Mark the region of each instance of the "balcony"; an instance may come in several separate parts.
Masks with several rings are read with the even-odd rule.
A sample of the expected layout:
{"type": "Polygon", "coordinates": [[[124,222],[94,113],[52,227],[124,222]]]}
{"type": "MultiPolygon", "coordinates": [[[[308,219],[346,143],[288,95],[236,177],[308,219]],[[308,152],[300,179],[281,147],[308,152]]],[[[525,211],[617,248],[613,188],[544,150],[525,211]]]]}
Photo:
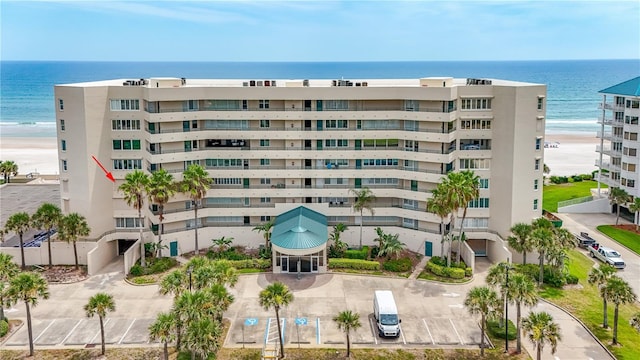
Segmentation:
{"type": "Polygon", "coordinates": [[[257,131],[261,132],[270,131],[306,131],[317,131],[319,132],[332,131],[397,131],[416,132],[442,134],[449,134],[455,132],[456,128],[454,127],[450,129],[422,129],[414,128],[408,129],[402,126],[395,126],[383,128],[369,128],[365,129],[361,128],[323,128],[319,129],[316,127],[278,127],[272,126],[267,128],[259,127],[233,128],[201,128],[185,130],[181,128],[177,129],[169,129],[151,130],[147,127],[146,132],[153,135],[158,134],[167,134],[206,131],[214,132],[225,131],[240,131],[244,132],[257,131]]]}
{"type": "Polygon", "coordinates": [[[437,113],[448,113],[455,112],[455,109],[432,108],[422,107],[418,108],[406,107],[404,105],[374,106],[365,104],[359,107],[353,107],[341,109],[328,109],[326,108],[319,110],[307,107],[295,108],[270,106],[267,108],[256,107],[238,108],[226,108],[222,109],[214,108],[201,107],[194,109],[187,109],[183,107],[178,107],[164,108],[161,106],[155,109],[145,109],[145,112],[152,114],[163,113],[194,112],[200,111],[239,112],[289,112],[348,112],[355,111],[359,112],[380,111],[424,112],[437,113]]]}

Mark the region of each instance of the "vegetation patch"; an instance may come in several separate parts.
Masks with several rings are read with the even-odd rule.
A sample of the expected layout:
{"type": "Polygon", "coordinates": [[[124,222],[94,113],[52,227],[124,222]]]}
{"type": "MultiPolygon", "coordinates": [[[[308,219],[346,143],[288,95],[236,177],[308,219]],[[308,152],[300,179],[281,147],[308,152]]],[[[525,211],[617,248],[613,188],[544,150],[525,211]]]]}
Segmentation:
{"type": "MultiPolygon", "coordinates": [[[[584,197],[591,196],[591,188],[597,188],[597,181],[587,180],[589,181],[583,181],[550,185],[545,185],[543,195],[543,209],[552,212],[557,212],[557,206],[558,202],[584,197]]],[[[602,189],[608,186],[601,184],[602,189]]]]}
{"type": "Polygon", "coordinates": [[[367,246],[363,246],[362,249],[349,249],[345,251],[343,257],[349,259],[354,259],[365,260],[368,258],[369,254],[369,247],[367,246]]]}
{"type": "MultiPolygon", "coordinates": [[[[162,358],[162,349],[155,347],[136,348],[129,347],[125,348],[107,348],[105,356],[100,356],[100,349],[36,349],[33,359],[40,360],[48,360],[69,359],[78,360],[101,359],[136,360],[149,360],[162,358]]],[[[0,350],[0,359],[7,360],[20,360],[29,358],[29,350],[0,350]]]]}
{"type": "Polygon", "coordinates": [[[9,330],[9,324],[6,320],[2,320],[1,322],[0,320],[0,338],[4,337],[8,332],[9,330]]]}
{"type": "Polygon", "coordinates": [[[371,261],[355,259],[337,259],[328,259],[328,265],[330,269],[344,269],[367,270],[380,270],[380,263],[376,261],[371,261]]]}
{"type": "MultiPolygon", "coordinates": [[[[498,360],[506,359],[515,360],[529,359],[525,351],[520,355],[511,355],[503,353],[503,348],[489,349],[485,349],[485,356],[481,358],[479,350],[453,349],[381,349],[379,348],[373,349],[351,348],[351,359],[360,360],[424,360],[428,359],[439,360],[479,359],[498,360]]],[[[345,359],[346,349],[342,348],[332,348],[312,349],[304,348],[300,349],[294,348],[287,348],[286,353],[286,359],[291,360],[306,360],[310,359],[325,360],[341,360],[345,359]]],[[[217,360],[260,360],[260,349],[238,349],[226,348],[219,351],[217,360]]]]}
{"type": "Polygon", "coordinates": [[[159,258],[147,258],[147,267],[142,267],[139,262],[135,265],[131,267],[129,277],[128,275],[127,280],[135,284],[141,285],[145,285],[157,283],[165,273],[179,265],[174,258],[166,257],[159,258]]]}
{"type": "Polygon", "coordinates": [[[462,261],[458,263],[453,262],[450,267],[447,267],[446,260],[437,256],[433,256],[427,263],[425,269],[428,272],[440,278],[448,278],[456,280],[460,280],[472,275],[472,269],[467,267],[462,261]]]}
{"type": "MultiPolygon", "coordinates": [[[[500,320],[487,320],[487,329],[490,334],[494,337],[500,339],[505,339],[505,329],[504,322],[500,325],[500,320]]],[[[511,320],[509,319],[508,324],[507,334],[508,340],[516,340],[517,331],[515,326],[511,320]]]]}
{"type": "Polygon", "coordinates": [[[634,232],[622,229],[618,226],[610,225],[602,225],[597,227],[597,230],[601,232],[617,242],[628,248],[640,256],[640,235],[634,232]]]}
{"type": "Polygon", "coordinates": [[[411,259],[407,258],[403,258],[397,259],[388,260],[383,263],[383,269],[387,271],[396,272],[409,272],[412,268],[412,264],[411,259]]]}

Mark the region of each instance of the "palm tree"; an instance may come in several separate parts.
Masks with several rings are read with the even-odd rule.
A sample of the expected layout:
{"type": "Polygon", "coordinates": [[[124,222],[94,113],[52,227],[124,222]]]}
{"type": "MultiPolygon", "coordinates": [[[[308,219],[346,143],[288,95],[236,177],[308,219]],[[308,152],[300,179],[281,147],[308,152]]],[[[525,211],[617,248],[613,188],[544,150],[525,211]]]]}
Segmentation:
{"type": "Polygon", "coordinates": [[[52,261],[51,238],[51,231],[54,227],[58,225],[62,217],[62,213],[59,207],[53,204],[49,203],[45,203],[40,206],[36,212],[32,217],[32,223],[34,227],[39,229],[46,230],[47,234],[48,253],[49,263],[49,267],[52,268],[53,266],[52,261]]]}
{"type": "Polygon", "coordinates": [[[212,241],[214,245],[218,248],[218,251],[222,252],[226,251],[230,247],[233,242],[234,238],[232,237],[228,237],[222,236],[221,238],[213,239],[212,241]]]}
{"type": "Polygon", "coordinates": [[[36,306],[40,298],[47,299],[49,298],[49,294],[48,283],[40,274],[31,272],[22,272],[11,279],[6,293],[6,297],[9,304],[13,305],[20,301],[24,301],[26,308],[29,344],[29,356],[33,356],[34,351],[31,314],[31,308],[36,306]]]}
{"type": "Polygon", "coordinates": [[[510,230],[514,235],[508,237],[508,242],[509,246],[515,250],[523,255],[523,264],[527,264],[527,253],[533,251],[534,247],[530,237],[530,234],[532,230],[532,225],[524,223],[518,223],[513,225],[510,230]]]}
{"type": "MultiPolygon", "coordinates": [[[[180,326],[184,326],[184,344],[192,352],[192,360],[196,354],[201,352],[204,346],[200,341],[207,343],[208,339],[202,339],[201,337],[206,337],[213,336],[208,333],[209,329],[208,326],[204,329],[199,328],[203,324],[197,324],[200,320],[207,319],[211,321],[215,318],[216,312],[210,297],[204,290],[196,290],[192,292],[183,292],[174,302],[174,310],[180,326]]],[[[179,336],[182,331],[178,331],[179,336]]]]}
{"type": "Polygon", "coordinates": [[[271,231],[271,230],[275,223],[275,218],[256,226],[251,230],[255,231],[259,232],[257,233],[263,232],[263,236],[265,241],[265,249],[268,249],[270,245],[271,231]]]}
{"type": "Polygon", "coordinates": [[[211,263],[214,271],[213,276],[213,284],[219,284],[225,286],[234,287],[238,280],[238,273],[236,268],[232,265],[230,261],[226,260],[218,260],[211,263]]]}
{"type": "Polygon", "coordinates": [[[12,261],[12,256],[8,254],[0,252],[0,323],[5,319],[4,311],[5,295],[6,287],[9,281],[19,273],[19,269],[17,265],[12,261]]]}
{"type": "Polygon", "coordinates": [[[279,313],[280,309],[289,305],[293,301],[294,297],[286,285],[280,282],[275,282],[260,292],[259,297],[260,305],[267,311],[272,308],[275,310],[278,329],[278,340],[280,344],[280,358],[284,358],[284,350],[279,313]]]}
{"type": "Polygon", "coordinates": [[[21,254],[21,264],[22,271],[26,269],[24,250],[23,236],[25,232],[29,230],[31,226],[31,220],[29,216],[26,212],[19,212],[12,215],[8,218],[3,231],[5,233],[11,231],[18,234],[21,254]]]}
{"type": "Polygon", "coordinates": [[[100,292],[90,298],[88,302],[84,307],[87,317],[92,317],[96,314],[99,318],[101,335],[101,354],[104,355],[105,353],[105,344],[104,323],[104,319],[107,313],[115,311],[115,303],[113,297],[109,294],[102,292],[100,292]]]}
{"type": "Polygon", "coordinates": [[[590,284],[597,286],[600,292],[601,296],[603,300],[603,328],[608,328],[607,294],[604,291],[604,287],[610,278],[616,274],[616,269],[611,265],[607,263],[602,263],[597,267],[592,268],[588,275],[587,281],[590,284]]]}
{"type": "Polygon", "coordinates": [[[359,249],[362,249],[363,223],[363,212],[366,208],[372,216],[375,214],[372,204],[376,198],[372,191],[367,187],[365,187],[360,190],[352,189],[349,190],[355,195],[353,210],[360,213],[360,228],[359,249]]]}
{"type": "MultiPolygon", "coordinates": [[[[159,290],[160,294],[165,295],[169,294],[173,295],[173,303],[176,304],[178,298],[186,291],[189,284],[189,280],[186,274],[183,270],[179,269],[173,271],[165,276],[160,283],[159,290]]],[[[181,345],[182,321],[177,314],[175,305],[172,311],[174,317],[176,329],[176,347],[179,352],[181,345]]]]}
{"type": "Polygon", "coordinates": [[[168,343],[174,340],[175,336],[174,330],[176,323],[175,314],[171,312],[166,313],[162,312],[157,315],[155,322],[149,326],[149,334],[152,341],[158,340],[163,343],[164,357],[165,360],[169,359],[168,347],[168,343]]]}
{"type": "Polygon", "coordinates": [[[235,300],[235,298],[227,289],[224,285],[220,284],[215,284],[204,290],[209,298],[213,305],[216,320],[222,323],[223,317],[223,313],[228,310],[228,309],[235,300]]]}
{"type": "Polygon", "coordinates": [[[347,247],[347,244],[341,240],[341,234],[347,230],[347,226],[343,223],[339,223],[334,225],[332,233],[330,235],[330,239],[334,242],[331,246],[335,254],[341,254],[337,257],[341,257],[347,247]]]}
{"type": "Polygon", "coordinates": [[[486,320],[488,318],[492,318],[498,315],[501,311],[502,306],[495,291],[486,286],[474,287],[468,293],[465,299],[464,304],[468,311],[473,315],[481,314],[481,341],[480,346],[481,352],[481,356],[484,356],[484,344],[486,320]]]}
{"type": "Polygon", "coordinates": [[[636,313],[635,313],[629,321],[629,323],[636,331],[640,332],[640,312],[636,313]]]}
{"type": "Polygon", "coordinates": [[[346,336],[347,346],[347,352],[346,357],[349,358],[350,356],[350,333],[351,331],[361,327],[361,323],[359,318],[359,314],[351,311],[352,310],[346,310],[341,312],[333,318],[333,321],[337,323],[338,329],[344,332],[346,336]]]}
{"type": "Polygon", "coordinates": [[[615,304],[614,317],[614,322],[612,344],[614,345],[618,344],[617,337],[619,306],[621,304],[634,303],[637,299],[637,297],[628,283],[619,277],[615,275],[609,278],[604,288],[604,292],[610,301],[615,304]]]}
{"type": "Polygon", "coordinates": [[[526,275],[517,272],[509,278],[509,283],[507,289],[507,296],[511,303],[516,304],[517,323],[516,321],[517,337],[516,353],[521,353],[521,306],[523,305],[528,307],[532,307],[538,303],[538,294],[534,282],[526,275]]]}
{"type": "Polygon", "coordinates": [[[549,343],[552,347],[552,354],[555,354],[558,342],[561,341],[560,329],[558,324],[553,322],[553,317],[549,314],[545,312],[531,312],[527,318],[523,319],[522,328],[528,335],[528,337],[536,349],[536,359],[541,360],[542,352],[545,343],[549,343]]]}
{"type": "Polygon", "coordinates": [[[142,214],[142,210],[144,206],[144,200],[149,182],[149,176],[140,170],[134,170],[134,171],[126,174],[125,178],[125,182],[121,184],[118,188],[124,195],[127,205],[131,206],[138,211],[139,225],[139,238],[141,249],[141,266],[146,267],[144,241],[142,233],[143,233],[144,219],[142,214]]]}
{"type": "Polygon", "coordinates": [[[159,258],[162,245],[162,241],[164,213],[164,207],[176,193],[177,189],[177,185],[174,181],[173,175],[164,169],[160,169],[152,173],[149,179],[146,192],[147,192],[150,202],[158,205],[158,221],[159,219],[158,230],[157,255],[159,258]]]}
{"type": "Polygon", "coordinates": [[[191,351],[193,360],[197,354],[202,359],[207,359],[210,353],[215,353],[219,346],[218,341],[222,333],[222,327],[220,323],[209,317],[201,317],[190,321],[185,330],[185,344],[191,351]]]}
{"type": "Polygon", "coordinates": [[[629,208],[628,208],[630,212],[634,213],[634,220],[636,231],[637,232],[639,228],[640,219],[638,211],[640,210],[640,197],[635,197],[633,203],[630,204],[629,208]]]}
{"type": "Polygon", "coordinates": [[[183,180],[180,185],[181,192],[187,193],[194,207],[195,249],[195,256],[199,255],[198,238],[198,217],[197,213],[200,202],[206,195],[212,181],[209,177],[205,169],[200,165],[196,164],[191,164],[183,173],[183,180]]]}
{"type": "Polygon", "coordinates": [[[620,207],[628,201],[629,195],[625,190],[618,187],[614,187],[610,189],[609,196],[610,201],[611,205],[616,205],[617,212],[616,219],[616,225],[618,225],[620,213],[620,207]]]}
{"type": "Polygon", "coordinates": [[[544,218],[537,218],[532,225],[531,240],[533,245],[539,254],[539,274],[538,285],[542,286],[543,283],[545,254],[547,250],[554,246],[554,241],[553,226],[551,222],[544,218]]]}
{"type": "Polygon", "coordinates": [[[71,242],[73,245],[75,264],[75,269],[78,270],[79,268],[77,248],[76,242],[80,236],[88,236],[90,232],[90,229],[85,218],[81,215],[77,213],[70,213],[62,218],[59,228],[59,237],[68,243],[71,242]]]}
{"type": "MultiPolygon", "coordinates": [[[[501,295],[501,303],[506,304],[507,288],[506,277],[507,273],[507,269],[510,269],[510,264],[507,262],[501,262],[490,267],[487,275],[485,280],[488,285],[495,289],[499,290],[501,295]]],[[[500,317],[500,327],[502,327],[504,318],[500,317]]]]}
{"type": "MultiPolygon", "coordinates": [[[[442,195],[440,190],[438,187],[432,191],[432,197],[427,200],[426,209],[427,212],[430,212],[436,215],[440,218],[440,226],[441,244],[443,244],[445,239],[445,235],[444,219],[451,213],[451,209],[448,205],[448,202],[446,197],[442,195]]],[[[441,249],[440,257],[444,257],[444,246],[442,246],[441,249]]]]}
{"type": "Polygon", "coordinates": [[[473,171],[467,170],[460,171],[462,181],[457,189],[459,193],[459,197],[462,202],[463,213],[458,238],[457,262],[460,263],[461,253],[461,245],[464,240],[464,220],[465,220],[469,203],[479,197],[480,177],[476,175],[473,171]]]}
{"type": "Polygon", "coordinates": [[[388,234],[384,234],[381,243],[381,247],[378,253],[378,256],[389,256],[393,257],[394,256],[397,258],[404,249],[406,245],[398,240],[400,234],[393,234],[395,235],[388,234]]]}
{"type": "Polygon", "coordinates": [[[0,163],[0,173],[2,173],[4,180],[5,183],[10,183],[10,177],[12,176],[16,176],[18,173],[18,165],[13,161],[5,161],[0,163]]]}

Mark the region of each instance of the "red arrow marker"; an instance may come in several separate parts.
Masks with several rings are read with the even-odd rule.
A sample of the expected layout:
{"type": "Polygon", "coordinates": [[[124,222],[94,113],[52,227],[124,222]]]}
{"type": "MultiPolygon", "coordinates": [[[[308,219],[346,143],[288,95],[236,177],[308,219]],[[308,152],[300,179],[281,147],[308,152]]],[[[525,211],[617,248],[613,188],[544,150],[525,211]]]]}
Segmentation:
{"type": "Polygon", "coordinates": [[[93,160],[97,163],[100,168],[105,172],[107,178],[111,181],[115,183],[115,180],[111,172],[108,172],[102,164],[97,160],[95,156],[92,155],[93,160]]]}

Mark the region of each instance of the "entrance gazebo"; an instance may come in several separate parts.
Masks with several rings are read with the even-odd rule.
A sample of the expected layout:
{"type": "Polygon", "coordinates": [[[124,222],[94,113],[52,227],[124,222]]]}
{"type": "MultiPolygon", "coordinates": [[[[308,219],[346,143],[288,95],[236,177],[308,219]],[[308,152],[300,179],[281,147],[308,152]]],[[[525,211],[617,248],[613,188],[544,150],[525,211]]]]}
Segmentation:
{"type": "Polygon", "coordinates": [[[303,206],[299,206],[282,214],[278,215],[272,229],[271,238],[273,261],[273,273],[320,273],[327,271],[326,247],[328,236],[327,221],[324,215],[303,206]]]}

